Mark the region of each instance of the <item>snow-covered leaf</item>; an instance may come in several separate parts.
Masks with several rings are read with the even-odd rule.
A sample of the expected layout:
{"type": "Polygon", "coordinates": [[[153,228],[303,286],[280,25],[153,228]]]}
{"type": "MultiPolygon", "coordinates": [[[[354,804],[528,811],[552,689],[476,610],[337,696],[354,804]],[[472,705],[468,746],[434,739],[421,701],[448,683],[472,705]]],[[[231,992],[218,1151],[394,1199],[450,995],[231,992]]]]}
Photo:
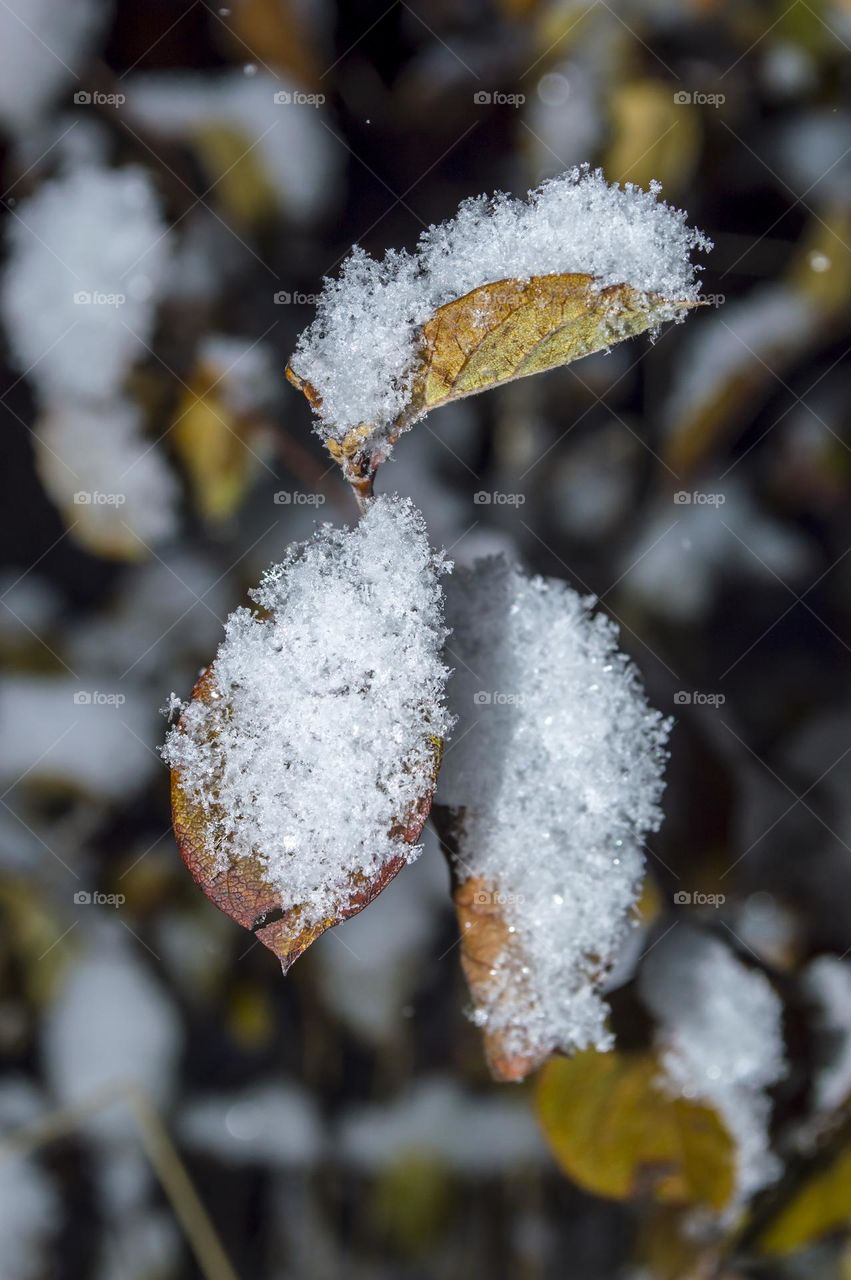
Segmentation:
{"type": "MultiPolygon", "coordinates": [[[[211,902],[238,924],[254,932],[255,936],[280,959],[285,972],[325,930],[356,914],[368,905],[407,863],[410,851],[400,851],[371,876],[355,871],[346,886],[329,911],[314,920],[301,905],[282,912],[279,892],[268,877],[263,856],[252,855],[228,859],[223,868],[222,848],[209,841],[210,811],[188,795],[179,768],[172,771],[172,814],[176,839],[185,865],[211,902]]],[[[433,779],[405,820],[393,829],[394,836],[409,846],[415,846],[427,818],[440,761],[440,741],[434,738],[433,779]]],[[[209,706],[218,697],[213,666],[204,673],[193,690],[192,699],[209,706]]]]}
{"type": "Polygon", "coordinates": [[[545,1065],[537,1085],[537,1111],[545,1135],[558,1164],[578,1185],[595,1194],[621,1201],[647,1193],[663,1203],[708,1205],[717,1210],[724,1207],[732,1195],[734,1180],[733,1143],[719,1117],[710,1107],[682,1098],[670,1098],[659,1085],[660,1067],[652,1053],[600,1053],[589,1050],[569,1060],[554,1058],[545,1065]]]}
{"type": "Polygon", "coordinates": [[[448,586],[447,620],[454,626],[447,654],[458,664],[449,690],[459,726],[441,777],[439,800],[450,811],[442,833],[453,856],[463,960],[474,1000],[474,1021],[483,1029],[488,1060],[497,1078],[520,1080],[553,1052],[612,1047],[602,986],[629,933],[643,874],[642,839],[662,821],[659,806],[668,722],[648,705],[635,670],[617,649],[615,625],[557,579],[530,578],[502,559],[491,559],[454,575],[448,586]]]}
{"type": "Polygon", "coordinates": [[[684,215],[658,200],[659,184],[649,190],[607,184],[601,172],[582,166],[545,182],[524,201],[501,194],[464,201],[453,219],[425,230],[413,254],[390,250],[381,262],[354,248],[337,280],[326,280],[313,324],[302,334],[287,375],[305,393],[318,417],[317,431],[351,476],[368,475],[388,454],[398,434],[437,405],[523,375],[562,364],[670,319],[679,320],[700,300],[690,251],[712,247],[700,232],[687,227],[684,215]]]}
{"type": "Polygon", "coordinates": [[[228,620],[225,639],[168,739],[163,755],[173,769],[174,828],[184,861],[211,901],[268,946],[287,968],[326,929],[361,910],[418,851],[417,842],[430,807],[445,734],[452,723],[442,701],[447,671],[440,658],[445,632],[438,574],[446,569],[442,557],[431,553],[421,517],[409,501],[379,498],[353,531],[322,527],[311,541],[290,548],[283,563],[269,570],[253,597],[263,614],[240,609],[228,620]]]}
{"type": "MultiPolygon", "coordinates": [[[[377,448],[378,456],[417,420],[444,404],[526,376],[559,367],[659,325],[678,309],[692,304],[641,293],[623,283],[602,288],[594,276],[586,273],[563,273],[502,280],[483,285],[439,307],[420,328],[415,374],[408,404],[389,430],[377,434],[373,424],[358,425],[340,441],[329,438],[326,444],[336,461],[357,467],[357,459],[377,448]]],[[[287,378],[306,395],[313,408],[321,407],[322,395],[288,366],[287,378]]]]}

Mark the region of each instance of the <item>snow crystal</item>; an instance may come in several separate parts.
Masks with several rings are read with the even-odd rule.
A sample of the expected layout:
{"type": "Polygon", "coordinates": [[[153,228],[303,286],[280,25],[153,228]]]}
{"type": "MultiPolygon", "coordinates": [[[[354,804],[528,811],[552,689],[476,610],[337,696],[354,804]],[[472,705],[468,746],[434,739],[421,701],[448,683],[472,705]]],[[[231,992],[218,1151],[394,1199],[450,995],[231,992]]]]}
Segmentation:
{"type": "Polygon", "coordinates": [[[193,701],[165,742],[164,759],[180,771],[185,793],[206,810],[208,846],[224,869],[229,859],[259,855],[285,909],[302,904],[306,923],[332,913],[346,893],[352,874],[372,877],[400,853],[412,861],[416,854],[393,829],[430,787],[433,764],[432,736],[444,737],[451,723],[442,701],[446,672],[439,654],[445,634],[437,575],[446,570],[443,557],[430,552],[423,519],[409,501],[379,497],[353,531],[321,526],[312,540],[289,548],[282,563],[269,570],[251,596],[268,617],[241,608],[231,615],[213,667],[215,701],[193,701]]]}
{"type": "Polygon", "coordinates": [[[0,295],[0,308],[14,356],[45,394],[103,397],[118,391],[131,364],[145,353],[154,326],[156,299],[165,281],[169,253],[167,232],[149,176],[139,168],[114,169],[87,167],[43,184],[32,198],[22,203],[10,223],[10,257],[0,295]]]}
{"type": "Polygon", "coordinates": [[[79,80],[75,73],[83,65],[90,43],[102,26],[110,7],[104,0],[5,0],[0,9],[0,119],[5,127],[18,131],[31,126],[64,84],[78,86],[79,80]]]}
{"type": "Polygon", "coordinates": [[[851,963],[836,956],[821,956],[810,963],[805,974],[805,984],[810,996],[819,1007],[818,1026],[831,1050],[827,1060],[817,1073],[814,1084],[814,1107],[817,1112],[830,1112],[839,1107],[851,1094],[851,963]]]}
{"type": "Polygon", "coordinates": [[[130,401],[118,399],[88,403],[69,400],[48,408],[36,428],[38,469],[46,490],[70,521],[77,525],[76,537],[97,552],[124,554],[131,558],[145,557],[149,547],[171,538],[177,530],[180,488],[163,455],[143,433],[141,409],[130,401]]]}
{"type": "Polygon", "coordinates": [[[468,1176],[488,1176],[496,1170],[548,1163],[544,1143],[529,1107],[520,1100],[504,1095],[476,1095],[463,1090],[452,1080],[437,1076],[420,1081],[388,1105],[370,1105],[350,1110],[341,1120],[339,1147],[344,1162],[371,1173],[413,1156],[435,1159],[468,1176]]]}
{"type": "Polygon", "coordinates": [[[781,1003],[764,974],[747,968],[723,942],[680,924],[651,950],[640,973],[639,986],[644,1002],[659,1021],[657,1036],[666,1083],[676,1094],[710,1103],[717,1111],[737,1146],[737,1172],[734,1204],[741,1205],[760,1188],[780,1175],[780,1162],[770,1150],[768,1131],[771,1103],[765,1091],[785,1075],[781,1003]]]}
{"type": "Polygon", "coordinates": [[[617,628],[562,582],[525,575],[499,557],[457,574],[447,592],[447,619],[454,628],[447,653],[458,665],[451,685],[452,707],[459,719],[456,739],[446,754],[438,799],[463,813],[459,871],[484,880],[500,898],[513,940],[495,967],[492,1000],[475,1017],[516,1054],[610,1046],[611,1038],[605,1027],[606,1008],[597,988],[629,929],[629,913],[638,896],[643,869],[642,836],[659,825],[665,741],[670,724],[647,706],[635,669],[616,647],[617,628]]]}
{"type": "Polygon", "coordinates": [[[506,279],[562,272],[584,272],[594,275],[602,287],[623,282],[639,291],[682,302],[694,301],[698,291],[689,251],[712,247],[701,233],[686,226],[685,215],[657,199],[661,187],[654,183],[648,193],[630,184],[608,186],[600,171],[591,172],[585,165],[545,182],[524,201],[501,193],[464,200],[454,218],[422,233],[415,253],[391,250],[378,262],[357,246],[343,265],[338,280],[326,279],[315,320],[299,341],[293,361],[296,372],[314,386],[321,396],[320,435],[339,439],[362,422],[384,428],[405,408],[411,390],[417,330],[438,307],[484,284],[506,279]]]}

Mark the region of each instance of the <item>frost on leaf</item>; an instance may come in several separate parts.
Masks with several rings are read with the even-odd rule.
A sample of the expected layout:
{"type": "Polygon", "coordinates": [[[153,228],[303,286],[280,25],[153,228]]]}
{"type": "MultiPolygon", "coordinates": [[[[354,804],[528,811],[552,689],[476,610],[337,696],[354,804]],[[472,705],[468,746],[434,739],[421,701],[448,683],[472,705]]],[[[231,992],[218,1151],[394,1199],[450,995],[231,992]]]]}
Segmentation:
{"type": "Polygon", "coordinates": [[[736,1142],[736,1174],[732,1209],[743,1206],[754,1193],[778,1177],[782,1167],[770,1149],[768,1131],[771,1103],[766,1091],[786,1073],[781,1025],[782,1004],[764,974],[746,967],[722,941],[679,924],[648,953],[638,981],[643,1001],[658,1021],[657,1044],[666,1088],[674,1095],[701,1100],[713,1105],[736,1142]]]}
{"type": "Polygon", "coordinates": [[[642,837],[657,826],[668,723],[647,705],[636,671],[616,648],[616,628],[561,581],[528,577],[499,558],[458,574],[448,588],[448,620],[454,629],[447,655],[457,664],[451,690],[459,727],[443,771],[439,799],[449,812],[463,961],[491,1069],[501,1079],[521,1079],[552,1052],[611,1047],[600,986],[624,939],[640,892],[643,868],[642,837]]]}
{"type": "Polygon", "coordinates": [[[561,365],[669,320],[678,320],[699,300],[690,251],[710,247],[702,234],[687,227],[684,215],[658,200],[658,183],[648,193],[632,186],[610,186],[586,166],[545,182],[524,201],[503,194],[466,200],[451,221],[427,229],[413,254],[391,250],[381,262],[355,248],[337,280],[326,280],[315,320],[300,340],[287,375],[307,396],[318,417],[318,432],[350,475],[367,474],[386,456],[399,434],[435,406],[513,379],[561,365]]]}
{"type": "Polygon", "coordinates": [[[422,518],[409,501],[381,497],[353,531],[323,526],[309,542],[290,548],[281,564],[269,570],[252,596],[262,613],[240,608],[228,619],[224,641],[167,740],[163,755],[172,768],[174,824],[183,858],[209,898],[277,954],[286,970],[322,931],[362,909],[418,851],[417,841],[429,811],[444,737],[451,723],[442,698],[447,673],[440,656],[445,633],[438,575],[447,569],[442,557],[430,551],[422,518]]]}

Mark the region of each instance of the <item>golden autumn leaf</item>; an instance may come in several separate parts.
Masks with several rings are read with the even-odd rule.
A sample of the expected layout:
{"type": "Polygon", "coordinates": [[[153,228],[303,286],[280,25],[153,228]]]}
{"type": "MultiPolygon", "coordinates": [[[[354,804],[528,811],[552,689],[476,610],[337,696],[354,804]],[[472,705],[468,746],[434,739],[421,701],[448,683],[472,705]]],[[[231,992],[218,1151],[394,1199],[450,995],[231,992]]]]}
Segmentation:
{"type": "Polygon", "coordinates": [[[225,383],[220,371],[201,362],[186,387],[177,405],[170,440],[187,474],[195,506],[203,519],[213,522],[225,520],[237,509],[251,480],[252,473],[259,461],[255,448],[248,442],[267,425],[257,413],[238,412],[228,400],[225,383]]]}
{"type": "Polygon", "coordinates": [[[831,1163],[807,1180],[758,1238],[758,1246],[764,1254],[779,1256],[791,1254],[829,1233],[851,1226],[851,1149],[846,1147],[831,1163]]]}
{"type": "Polygon", "coordinates": [[[195,142],[203,165],[216,194],[217,202],[234,222],[243,228],[253,228],[275,217],[280,204],[274,186],[266,174],[258,146],[252,146],[253,139],[239,128],[214,120],[195,132],[195,142]]]}
{"type": "Polygon", "coordinates": [[[612,135],[604,165],[605,171],[619,181],[629,181],[645,187],[654,179],[662,182],[664,189],[675,191],[689,181],[698,162],[702,137],[702,115],[699,109],[678,103],[668,81],[645,78],[627,81],[615,87],[610,96],[612,135]]]}
{"type": "MultiPolygon", "coordinates": [[[[538,275],[527,280],[509,279],[485,284],[437,309],[420,330],[416,368],[409,403],[389,429],[381,433],[382,443],[394,443],[398,436],[430,411],[448,403],[533,374],[560,367],[647,330],[694,304],[644,294],[624,284],[598,288],[592,275],[578,273],[538,275]]],[[[376,427],[363,423],[340,441],[329,441],[329,451],[352,479],[369,474],[375,467],[371,446],[376,427]]],[[[303,392],[314,408],[322,402],[317,392],[291,365],[286,372],[291,383],[303,392]]]]}
{"type": "Polygon", "coordinates": [[[553,1058],[545,1065],[536,1086],[536,1108],[544,1135],[559,1166],[581,1187],[600,1196],[622,1201],[645,1194],[666,1205],[705,1205],[719,1211],[729,1202],[734,1186],[734,1143],[716,1113],[706,1105],[667,1095],[659,1083],[660,1067],[652,1053],[599,1053],[590,1049],[570,1059],[553,1058]]]}
{"type": "MultiPolygon", "coordinates": [[[[405,853],[401,853],[387,862],[373,879],[353,874],[347,895],[339,901],[334,912],[315,922],[305,924],[299,907],[284,911],[280,907],[278,894],[265,875],[261,857],[221,859],[217,850],[208,848],[206,832],[210,818],[200,805],[191,801],[181,783],[180,770],[171,769],[172,818],[176,840],[184,863],[209,900],[230,918],[247,929],[280,959],[284,973],[323,932],[359,912],[373,900],[406,863],[405,853]]],[[[420,798],[413,812],[401,818],[394,832],[408,845],[416,845],[428,816],[442,752],[442,743],[434,739],[434,775],[431,789],[420,798]]],[[[214,691],[213,670],[211,666],[200,676],[191,698],[209,702],[214,691]]]]}
{"type": "MultiPolygon", "coordinates": [[[[505,964],[508,956],[513,970],[519,974],[524,966],[516,938],[511,935],[500,902],[500,895],[481,878],[472,877],[455,886],[453,894],[461,937],[461,965],[476,1008],[490,1007],[493,1000],[495,966],[498,960],[505,964]]],[[[518,1053],[505,1047],[512,1038],[510,1024],[498,1032],[486,1029],[483,1036],[485,1056],[492,1076],[499,1082],[521,1082],[546,1059],[549,1051],[518,1053]]],[[[505,994],[513,1008],[518,1003],[514,991],[505,994]]]]}

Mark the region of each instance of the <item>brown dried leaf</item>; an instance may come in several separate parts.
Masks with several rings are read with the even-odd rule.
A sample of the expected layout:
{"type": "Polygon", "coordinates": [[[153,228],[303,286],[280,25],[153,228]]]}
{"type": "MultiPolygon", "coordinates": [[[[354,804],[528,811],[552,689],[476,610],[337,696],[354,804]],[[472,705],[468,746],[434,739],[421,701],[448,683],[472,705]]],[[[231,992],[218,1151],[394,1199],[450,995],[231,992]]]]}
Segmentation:
{"type": "MultiPolygon", "coordinates": [[[[483,879],[474,877],[456,885],[453,895],[461,933],[461,964],[476,1008],[494,1006],[494,967],[498,960],[503,967],[507,964],[519,974],[524,964],[514,935],[509,934],[499,893],[483,879]]],[[[485,1055],[492,1077],[501,1082],[521,1082],[548,1057],[548,1049],[536,1054],[519,1054],[505,1049],[506,1041],[512,1039],[510,1026],[499,1032],[485,1029],[483,1037],[485,1055]]],[[[514,1009],[521,1003],[513,992],[506,995],[514,1009]]]]}
{"type": "MultiPolygon", "coordinates": [[[[352,479],[370,474],[399,435],[431,410],[450,402],[523,377],[564,365],[643,332],[692,304],[643,294],[624,284],[599,288],[590,274],[567,273],[536,276],[526,280],[509,279],[486,284],[440,307],[423,325],[420,337],[420,353],[409,404],[389,431],[376,431],[374,424],[361,424],[340,441],[328,441],[329,451],[352,479]]],[[[288,366],[287,376],[316,409],[322,402],[316,390],[288,366]]]]}
{"type": "MultiPolygon", "coordinates": [[[[201,807],[190,800],[182,787],[179,770],[173,768],[171,780],[172,816],[176,840],[183,860],[196,882],[212,903],[233,920],[247,929],[279,958],[285,973],[312,943],[328,929],[359,912],[373,900],[407,862],[403,853],[388,862],[374,879],[369,880],[360,875],[352,876],[349,892],[332,914],[315,923],[303,924],[301,908],[281,911],[278,894],[265,877],[260,857],[231,860],[224,871],[215,852],[208,850],[205,838],[208,817],[201,807]]],[[[434,739],[434,770],[432,786],[409,815],[393,830],[410,846],[417,842],[428,815],[442,755],[442,742],[434,739]]],[[[212,666],[199,677],[191,698],[209,702],[213,691],[212,666]]]]}

